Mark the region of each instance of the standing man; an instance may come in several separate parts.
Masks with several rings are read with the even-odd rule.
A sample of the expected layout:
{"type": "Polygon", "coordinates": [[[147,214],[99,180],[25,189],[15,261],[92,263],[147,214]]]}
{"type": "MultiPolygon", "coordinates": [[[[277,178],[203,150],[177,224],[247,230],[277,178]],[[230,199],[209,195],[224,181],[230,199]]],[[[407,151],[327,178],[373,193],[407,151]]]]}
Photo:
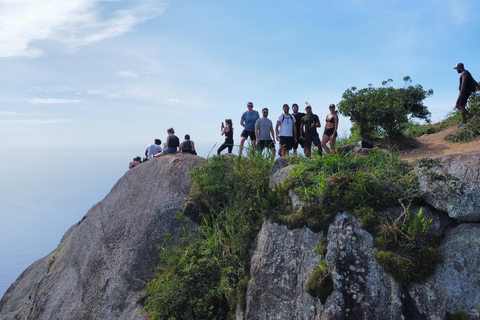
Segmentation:
{"type": "Polygon", "coordinates": [[[301,119],[307,114],[298,112],[299,108],[297,104],[295,102],[292,106],[292,111],[293,111],[292,115],[296,118],[295,119],[296,130],[299,135],[297,141],[297,143],[294,143],[293,150],[293,154],[297,154],[298,145],[300,145],[303,149],[304,145],[302,137],[300,133],[301,119]]]}
{"type": "Polygon", "coordinates": [[[275,154],[276,150],[274,140],[275,138],[272,121],[268,117],[268,108],[262,108],[262,117],[257,120],[255,124],[256,141],[261,151],[266,147],[272,151],[273,158],[275,158],[275,154]]]}
{"type": "Polygon", "coordinates": [[[259,119],[259,115],[257,111],[253,110],[253,103],[248,101],[247,106],[247,111],[243,113],[240,123],[244,128],[241,134],[241,137],[239,149],[239,156],[242,156],[243,148],[245,141],[250,137],[251,142],[254,149],[256,141],[255,132],[255,124],[257,119],[259,119]]]}
{"type": "Polygon", "coordinates": [[[465,70],[463,63],[457,63],[455,68],[460,75],[461,73],[460,80],[459,91],[460,91],[455,107],[461,111],[462,117],[462,123],[458,125],[459,128],[464,126],[467,121],[466,116],[468,115],[470,121],[475,115],[468,112],[465,107],[468,99],[472,92],[473,92],[477,89],[480,89],[480,85],[475,81],[469,71],[465,70]]]}
{"type": "Polygon", "coordinates": [[[145,157],[146,155],[147,159],[152,159],[154,155],[162,151],[161,144],[161,140],[159,139],[155,139],[154,142],[154,144],[150,144],[147,148],[145,152],[145,157]]]}
{"type": "Polygon", "coordinates": [[[289,108],[288,104],[283,104],[283,113],[279,117],[276,124],[276,140],[280,142],[279,153],[282,158],[292,149],[294,145],[297,141],[297,133],[295,123],[295,118],[289,112],[289,108]]]}
{"type": "Polygon", "coordinates": [[[320,121],[317,115],[313,114],[311,106],[308,103],[305,108],[306,114],[301,121],[302,122],[301,129],[301,134],[304,134],[305,139],[304,144],[304,150],[305,156],[310,157],[311,155],[311,149],[312,141],[316,147],[317,146],[320,157],[322,154],[322,149],[320,140],[316,129],[321,127],[320,121]]]}

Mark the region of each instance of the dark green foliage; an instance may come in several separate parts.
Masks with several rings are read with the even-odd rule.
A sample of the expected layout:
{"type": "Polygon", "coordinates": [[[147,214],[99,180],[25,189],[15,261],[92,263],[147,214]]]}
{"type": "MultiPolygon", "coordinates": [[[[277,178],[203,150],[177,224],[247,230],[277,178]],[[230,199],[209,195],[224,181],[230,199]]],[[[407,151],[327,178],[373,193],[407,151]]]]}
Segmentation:
{"type": "Polygon", "coordinates": [[[469,320],[470,318],[467,313],[464,312],[459,310],[457,310],[453,313],[451,313],[447,312],[445,315],[444,320],[469,320]]]}
{"type": "Polygon", "coordinates": [[[411,86],[406,85],[411,81],[409,77],[404,77],[405,87],[396,89],[390,86],[385,86],[393,80],[384,81],[383,86],[377,88],[372,86],[359,90],[355,87],[346,90],[342,96],[342,100],[338,105],[340,113],[350,119],[364,140],[373,138],[375,134],[383,132],[390,137],[397,136],[401,131],[405,124],[409,122],[409,117],[413,117],[421,119],[429,119],[430,113],[425,105],[423,105],[423,100],[433,94],[433,90],[425,91],[421,85],[411,86]]]}
{"type": "Polygon", "coordinates": [[[241,158],[225,156],[216,156],[207,160],[198,170],[192,171],[193,189],[188,202],[192,205],[188,210],[190,216],[201,224],[199,236],[185,235],[177,245],[169,244],[167,240],[160,251],[161,263],[156,277],[148,285],[146,305],[145,310],[151,313],[151,319],[233,319],[237,303],[245,309],[245,296],[249,275],[249,256],[248,251],[263,222],[263,215],[270,209],[285,201],[281,185],[272,191],[268,185],[269,172],[272,165],[272,158],[257,154],[241,158]]]}
{"type": "Polygon", "coordinates": [[[331,277],[331,274],[327,267],[323,266],[324,265],[318,264],[313,270],[311,275],[307,281],[306,286],[306,290],[311,296],[319,298],[322,304],[325,304],[325,302],[328,297],[334,290],[333,285],[333,281],[331,277]]]}
{"type": "Polygon", "coordinates": [[[375,239],[375,244],[379,251],[376,253],[375,258],[385,271],[391,275],[397,281],[403,284],[424,282],[431,274],[433,274],[438,263],[441,259],[441,255],[435,245],[435,241],[427,235],[433,219],[424,218],[422,209],[416,214],[407,209],[396,221],[383,225],[382,229],[381,236],[375,239]]]}

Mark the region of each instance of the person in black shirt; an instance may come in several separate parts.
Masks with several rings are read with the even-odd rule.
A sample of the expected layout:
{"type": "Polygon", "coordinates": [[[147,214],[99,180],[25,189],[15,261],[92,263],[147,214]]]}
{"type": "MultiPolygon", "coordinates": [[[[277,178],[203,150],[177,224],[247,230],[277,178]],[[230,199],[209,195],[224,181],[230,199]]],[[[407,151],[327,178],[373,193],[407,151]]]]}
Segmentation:
{"type": "Polygon", "coordinates": [[[465,125],[467,121],[466,117],[468,114],[469,120],[473,119],[476,116],[467,111],[465,107],[467,103],[469,97],[476,89],[480,89],[480,85],[475,81],[469,71],[465,70],[463,63],[457,63],[455,68],[459,74],[461,74],[460,78],[459,91],[460,91],[455,107],[461,111],[462,119],[462,123],[457,127],[461,127],[465,125]]]}
{"type": "Polygon", "coordinates": [[[197,153],[195,149],[195,145],[194,143],[190,138],[189,134],[186,134],[185,137],[185,141],[184,141],[180,144],[179,148],[182,153],[188,153],[192,154],[197,155],[197,153]]]}
{"type": "MultiPolygon", "coordinates": [[[[296,121],[295,124],[297,128],[297,133],[300,133],[301,119],[307,114],[299,112],[298,111],[299,107],[298,106],[295,102],[292,106],[292,111],[293,111],[292,115],[294,116],[296,121]]],[[[299,136],[297,143],[294,143],[293,150],[293,154],[297,154],[298,145],[299,143],[302,148],[304,147],[304,139],[302,139],[302,136],[299,136]]]]}

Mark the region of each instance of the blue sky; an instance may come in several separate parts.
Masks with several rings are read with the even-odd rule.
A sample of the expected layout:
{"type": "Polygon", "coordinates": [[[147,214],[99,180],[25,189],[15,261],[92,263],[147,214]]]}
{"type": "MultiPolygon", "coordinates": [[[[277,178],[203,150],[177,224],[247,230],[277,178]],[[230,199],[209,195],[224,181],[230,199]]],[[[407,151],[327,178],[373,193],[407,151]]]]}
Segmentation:
{"type": "MultiPolygon", "coordinates": [[[[40,147],[85,146],[129,146],[139,155],[154,138],[166,139],[166,128],[174,127],[180,136],[189,133],[197,144],[208,148],[222,141],[218,127],[225,118],[232,118],[236,129],[235,140],[239,141],[241,115],[246,109],[246,102],[253,101],[257,110],[268,106],[271,119],[280,114],[283,103],[303,105],[307,99],[322,121],[328,112],[328,104],[340,102],[343,91],[350,87],[380,86],[382,81],[391,78],[395,87],[403,86],[402,78],[407,75],[426,89],[433,89],[435,94],[424,102],[432,113],[432,121],[440,121],[453,108],[457,93],[458,75],[452,68],[459,61],[480,80],[480,60],[478,56],[478,39],[480,3],[474,0],[446,1],[364,1],[360,0],[332,1],[203,1],[41,0],[0,0],[0,148],[28,144],[40,147]]],[[[340,131],[347,131],[351,125],[347,119],[341,118],[340,131]]]]}

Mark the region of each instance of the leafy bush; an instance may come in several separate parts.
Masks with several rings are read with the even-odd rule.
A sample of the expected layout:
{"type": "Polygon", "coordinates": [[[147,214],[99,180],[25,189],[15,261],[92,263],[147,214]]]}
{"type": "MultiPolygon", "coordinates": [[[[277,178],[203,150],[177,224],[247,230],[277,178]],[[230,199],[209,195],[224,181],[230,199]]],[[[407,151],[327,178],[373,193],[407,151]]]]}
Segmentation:
{"type": "Polygon", "coordinates": [[[407,87],[407,83],[411,82],[410,77],[404,77],[405,87],[396,89],[390,86],[385,86],[393,80],[383,81],[383,87],[376,88],[372,86],[359,90],[355,87],[346,90],[342,96],[342,100],[338,106],[341,114],[350,118],[355,127],[357,127],[363,139],[371,139],[375,133],[383,132],[390,137],[398,135],[401,131],[402,127],[409,121],[409,117],[413,117],[421,119],[429,119],[430,113],[425,105],[423,105],[423,100],[433,94],[433,90],[425,91],[421,85],[411,86],[407,87]]]}
{"type": "Polygon", "coordinates": [[[178,245],[170,244],[167,237],[160,251],[160,264],[156,277],[149,283],[147,291],[148,295],[145,310],[151,313],[151,319],[233,319],[237,305],[245,307],[245,296],[249,275],[250,260],[248,251],[263,222],[264,214],[270,209],[282,203],[283,193],[281,186],[272,191],[268,185],[269,175],[273,158],[256,153],[246,157],[217,156],[210,158],[198,169],[192,171],[193,189],[188,202],[196,204],[196,208],[189,210],[189,215],[201,224],[199,235],[185,235],[178,245]]]}

